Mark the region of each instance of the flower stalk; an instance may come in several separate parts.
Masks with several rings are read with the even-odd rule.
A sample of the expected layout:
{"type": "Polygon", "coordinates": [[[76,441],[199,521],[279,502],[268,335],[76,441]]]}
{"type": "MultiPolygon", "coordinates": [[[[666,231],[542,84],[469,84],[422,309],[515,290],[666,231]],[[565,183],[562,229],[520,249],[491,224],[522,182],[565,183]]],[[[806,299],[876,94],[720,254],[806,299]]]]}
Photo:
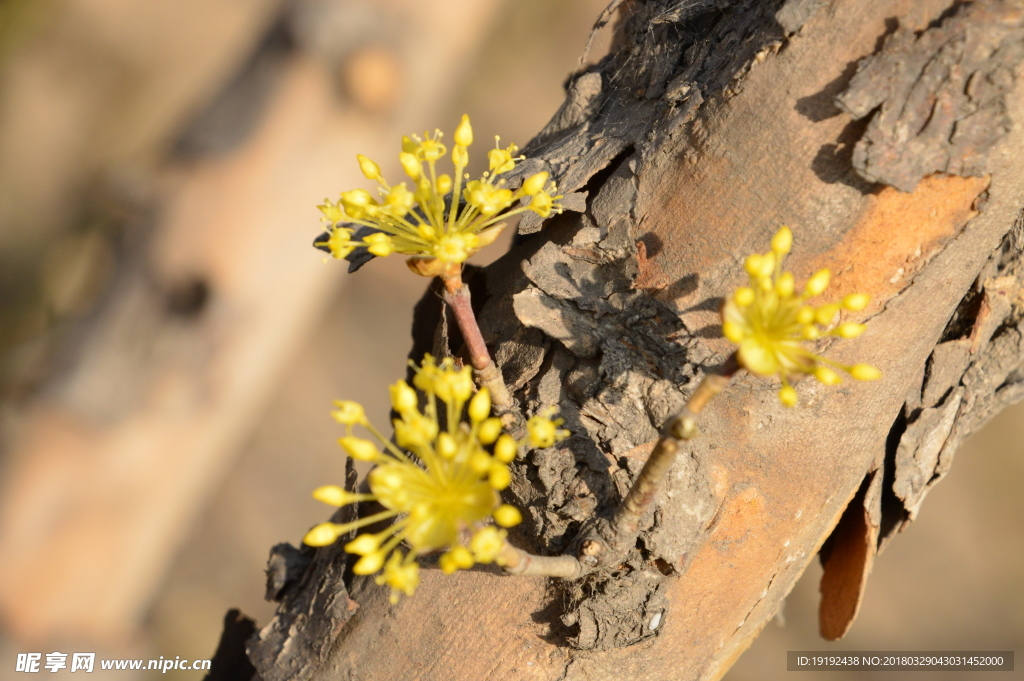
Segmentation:
{"type": "Polygon", "coordinates": [[[477,382],[490,391],[493,408],[499,416],[515,412],[513,399],[504,382],[500,371],[493,361],[487,348],[472,308],[470,290],[461,279],[461,267],[453,274],[442,276],[444,287],[443,299],[451,308],[465,343],[477,382]]]}

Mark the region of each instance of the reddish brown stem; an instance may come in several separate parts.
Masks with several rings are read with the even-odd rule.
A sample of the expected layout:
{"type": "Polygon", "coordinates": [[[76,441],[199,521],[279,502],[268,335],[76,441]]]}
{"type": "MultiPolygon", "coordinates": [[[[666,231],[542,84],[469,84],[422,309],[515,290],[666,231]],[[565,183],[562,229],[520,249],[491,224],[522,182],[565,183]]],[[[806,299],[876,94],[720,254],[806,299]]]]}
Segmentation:
{"type": "Polygon", "coordinates": [[[445,302],[450,305],[466,345],[475,374],[480,385],[488,388],[495,411],[500,414],[510,412],[513,407],[512,397],[504,383],[501,373],[493,362],[480,331],[472,306],[469,288],[463,283],[460,272],[453,274],[447,274],[442,277],[445,286],[444,297],[445,302]]]}

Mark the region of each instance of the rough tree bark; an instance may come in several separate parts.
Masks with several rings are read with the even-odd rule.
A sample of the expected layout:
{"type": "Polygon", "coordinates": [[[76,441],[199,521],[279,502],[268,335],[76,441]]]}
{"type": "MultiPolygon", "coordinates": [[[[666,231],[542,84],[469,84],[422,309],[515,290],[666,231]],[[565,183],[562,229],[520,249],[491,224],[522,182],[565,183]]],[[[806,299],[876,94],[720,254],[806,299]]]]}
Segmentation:
{"type": "MultiPolygon", "coordinates": [[[[722,362],[730,349],[720,336],[717,312],[723,296],[743,280],[742,255],[763,249],[779,224],[792,225],[797,242],[787,263],[800,281],[824,265],[834,271],[834,295],[863,291],[872,295],[867,334],[823,350],[836,361],[866,361],[884,370],[882,381],[830,388],[800,383],[801,406],[783,409],[770,382],[742,374],[704,415],[704,433],[678,461],[629,558],[615,569],[571,583],[506,577],[482,569],[449,577],[427,568],[418,594],[390,607],[384,588],[345,573],[345,558],[337,546],[314,552],[279,548],[271,555],[270,593],[282,603],[276,619],[248,641],[249,656],[261,679],[712,679],[720,677],[774,614],[810,560],[823,556],[821,633],[836,639],[851,626],[875,555],[916,514],[928,489],[948,471],[958,442],[1000,408],[1024,396],[1024,324],[1021,320],[1024,172],[1024,92],[1017,86],[1024,57],[1024,9],[1019,2],[927,0],[628,1],[621,4],[612,54],[568,81],[566,102],[528,147],[521,173],[550,169],[572,210],[544,224],[524,220],[516,246],[503,258],[471,279],[483,331],[510,388],[529,411],[557,403],[575,436],[519,462],[510,497],[528,512],[514,543],[539,553],[563,552],[587,518],[614,509],[653,446],[659,426],[682,404],[705,370],[722,362]]],[[[435,296],[427,296],[417,312],[412,357],[436,347],[439,311],[435,296]]]]}

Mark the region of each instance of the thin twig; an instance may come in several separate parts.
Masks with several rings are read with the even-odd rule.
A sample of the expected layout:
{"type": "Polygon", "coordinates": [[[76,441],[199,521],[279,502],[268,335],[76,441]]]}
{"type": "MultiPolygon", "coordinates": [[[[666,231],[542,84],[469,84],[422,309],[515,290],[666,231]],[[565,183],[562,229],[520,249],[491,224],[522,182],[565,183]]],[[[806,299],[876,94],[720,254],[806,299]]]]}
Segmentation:
{"type": "Polygon", "coordinates": [[[537,556],[517,548],[505,541],[498,556],[498,560],[506,574],[517,576],[538,576],[555,577],[565,579],[574,579],[583,575],[583,567],[575,557],[570,555],[550,556],[537,556]]]}
{"type": "Polygon", "coordinates": [[[705,375],[683,409],[664,425],[661,436],[634,483],[613,517],[611,526],[615,534],[630,537],[630,543],[635,536],[640,521],[652,505],[656,494],[661,487],[673,464],[682,442],[696,437],[699,433],[696,422],[697,417],[709,401],[722,392],[739,367],[733,354],[719,372],[705,375]]]}
{"type": "Polygon", "coordinates": [[[446,303],[450,305],[466,345],[475,374],[480,385],[488,388],[495,411],[500,414],[511,412],[513,408],[512,397],[504,383],[502,375],[492,360],[481,333],[472,307],[469,288],[463,283],[460,271],[442,277],[445,289],[443,296],[446,303]]]}

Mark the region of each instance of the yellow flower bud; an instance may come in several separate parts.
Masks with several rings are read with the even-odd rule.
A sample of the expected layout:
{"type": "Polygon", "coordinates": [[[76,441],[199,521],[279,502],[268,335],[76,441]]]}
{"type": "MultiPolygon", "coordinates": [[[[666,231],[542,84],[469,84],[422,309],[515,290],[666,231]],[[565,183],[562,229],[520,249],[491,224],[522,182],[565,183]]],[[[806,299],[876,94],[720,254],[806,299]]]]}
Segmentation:
{"type": "Polygon", "coordinates": [[[452,393],[454,398],[459,402],[465,402],[473,394],[474,384],[469,366],[464,366],[454,377],[452,385],[452,393]]]}
{"type": "Polygon", "coordinates": [[[723,324],[723,335],[731,341],[738,344],[741,343],[745,336],[742,326],[732,321],[725,321],[723,324]]]}
{"type": "Polygon", "coordinates": [[[491,469],[493,461],[492,457],[482,450],[475,450],[469,459],[469,464],[472,471],[478,475],[483,475],[488,473],[491,469]]]}
{"type": "Polygon", "coordinates": [[[385,553],[378,551],[364,555],[358,560],[353,567],[353,573],[360,575],[370,575],[380,570],[384,563],[385,559],[385,553]]]}
{"type": "Polygon", "coordinates": [[[830,282],[831,274],[828,269],[822,269],[815,273],[808,281],[805,290],[806,297],[814,297],[824,292],[830,282]]]}
{"type": "Polygon", "coordinates": [[[450,192],[452,188],[452,178],[446,174],[442,174],[437,179],[437,191],[439,195],[444,195],[450,192]]]}
{"type": "Polygon", "coordinates": [[[351,436],[345,436],[338,439],[339,445],[354,459],[362,461],[374,461],[381,455],[376,446],[370,441],[365,439],[351,436]]]}
{"type": "Polygon", "coordinates": [[[855,338],[862,334],[867,328],[866,324],[863,324],[851,322],[846,322],[839,325],[836,332],[840,337],[850,339],[855,338]]]}
{"type": "Polygon", "coordinates": [[[759,279],[763,279],[770,278],[774,272],[775,264],[775,257],[774,253],[770,252],[766,254],[753,254],[747,257],[744,264],[745,269],[752,278],[759,279]]]}
{"type": "Polygon", "coordinates": [[[363,207],[373,204],[374,200],[368,191],[361,189],[355,189],[341,193],[341,200],[347,210],[350,207],[363,207]]]}
{"type": "Polygon", "coordinates": [[[327,504],[340,507],[352,503],[358,499],[355,495],[344,490],[340,487],[336,485],[326,485],[318,488],[313,492],[313,498],[327,504]]]}
{"type": "Polygon", "coordinates": [[[472,568],[475,562],[472,553],[465,547],[461,545],[457,545],[452,547],[448,553],[450,554],[455,565],[460,569],[467,569],[472,568]]]}
{"type": "Polygon", "coordinates": [[[792,407],[796,405],[798,400],[798,396],[796,391],[792,386],[784,385],[779,391],[778,393],[780,401],[785,407],[792,407]]]}
{"type": "Polygon", "coordinates": [[[793,236],[792,232],[788,226],[782,226],[774,236],[771,242],[771,249],[779,256],[783,256],[789,253],[792,246],[793,236]]]}
{"type": "Polygon", "coordinates": [[[820,365],[815,368],[814,373],[815,378],[820,382],[826,385],[835,385],[841,382],[840,376],[834,370],[822,365],[820,365]]]}
{"type": "Polygon", "coordinates": [[[759,278],[762,267],[763,256],[755,253],[748,256],[744,262],[744,267],[749,276],[753,278],[759,278]]]}
{"type": "Polygon", "coordinates": [[[516,458],[518,447],[514,439],[509,434],[503,434],[497,441],[494,448],[494,455],[496,459],[504,463],[510,463],[516,458]]]}
{"type": "Polygon", "coordinates": [[[488,388],[483,387],[476,393],[470,401],[468,409],[468,415],[473,423],[478,423],[485,420],[490,414],[491,408],[491,400],[488,388]]]}
{"type": "Polygon", "coordinates": [[[502,428],[502,424],[499,418],[492,417],[485,420],[479,427],[478,436],[482,444],[487,445],[494,443],[501,434],[502,428]]]}
{"type": "Polygon", "coordinates": [[[438,435],[436,446],[436,451],[442,458],[449,459],[454,457],[458,450],[458,446],[453,437],[448,432],[443,432],[438,435]]]}
{"type": "Polygon", "coordinates": [[[799,309],[797,317],[798,324],[807,325],[812,323],[815,318],[815,312],[814,308],[805,305],[799,309]]]}
{"type": "Polygon", "coordinates": [[[456,144],[466,147],[470,146],[473,142],[473,133],[469,118],[467,114],[464,114],[461,119],[460,123],[455,130],[453,138],[456,144]]]}
{"type": "Polygon", "coordinates": [[[389,190],[385,198],[387,213],[400,218],[405,216],[412,208],[416,202],[414,193],[408,190],[405,183],[402,182],[389,190]]]}
{"type": "Polygon", "coordinates": [[[337,526],[332,523],[326,522],[321,523],[309,530],[303,539],[303,543],[311,546],[318,547],[327,546],[334,543],[338,537],[337,526]]]}
{"type": "Polygon", "coordinates": [[[848,294],[842,299],[842,304],[845,309],[853,311],[861,311],[865,309],[870,302],[870,298],[868,295],[861,293],[848,294]]]}
{"type": "Polygon", "coordinates": [[[357,154],[357,159],[362,172],[367,179],[374,180],[380,179],[381,175],[379,166],[373,161],[367,157],[361,154],[357,154]]]}
{"type": "Polygon", "coordinates": [[[504,490],[511,482],[511,475],[510,471],[506,465],[498,461],[494,461],[491,466],[488,478],[491,487],[498,491],[504,490]]]}
{"type": "Polygon", "coordinates": [[[507,534],[504,530],[499,530],[492,526],[488,526],[477,531],[470,540],[470,548],[477,562],[484,563],[490,563],[494,561],[500,552],[507,534]]]}
{"type": "Polygon", "coordinates": [[[379,535],[371,534],[361,534],[345,545],[346,552],[361,556],[365,556],[378,550],[380,546],[381,539],[379,535]]]}
{"type": "Polygon", "coordinates": [[[544,190],[548,180],[549,172],[543,171],[533,175],[524,182],[523,183],[521,188],[524,194],[531,196],[535,195],[544,190]]]}
{"type": "Polygon", "coordinates": [[[838,304],[832,303],[833,304],[824,305],[816,309],[815,314],[815,321],[822,326],[827,326],[832,323],[841,308],[838,304]]]}
{"type": "Polygon", "coordinates": [[[404,380],[400,380],[393,385],[389,386],[392,407],[400,414],[414,410],[418,407],[418,402],[416,393],[404,380]]]}
{"type": "Polygon", "coordinates": [[[876,380],[881,377],[881,372],[875,367],[865,364],[856,364],[850,368],[849,372],[852,377],[858,380],[865,381],[869,381],[876,380]]]}
{"type": "Polygon", "coordinates": [[[778,295],[782,297],[787,298],[793,295],[795,288],[795,280],[793,274],[790,272],[783,272],[777,280],[775,288],[778,295]]]}
{"type": "Polygon", "coordinates": [[[399,156],[399,159],[403,169],[410,178],[414,180],[418,179],[422,173],[422,167],[421,163],[413,153],[402,152],[399,156]]]}
{"type": "Polygon", "coordinates": [[[562,423],[561,419],[552,420],[545,415],[553,413],[554,409],[552,408],[530,418],[527,422],[527,429],[531,446],[535,448],[545,448],[553,446],[556,443],[568,435],[565,431],[559,431],[556,427],[562,423]]]}
{"type": "Polygon", "coordinates": [[[739,287],[734,294],[733,299],[738,306],[746,307],[753,303],[755,298],[754,291],[748,287],[739,287]]]}
{"type": "Polygon", "coordinates": [[[493,516],[495,521],[499,526],[507,528],[515,526],[522,522],[522,515],[518,508],[512,505],[507,504],[503,504],[493,511],[493,516]]]}
{"type": "Polygon", "coordinates": [[[375,233],[365,236],[364,241],[367,245],[368,252],[379,257],[385,257],[394,251],[394,242],[391,236],[384,233],[375,233]]]}
{"type": "Polygon", "coordinates": [[[447,575],[454,574],[458,569],[449,553],[444,553],[439,559],[439,566],[442,572],[447,575]]]}

